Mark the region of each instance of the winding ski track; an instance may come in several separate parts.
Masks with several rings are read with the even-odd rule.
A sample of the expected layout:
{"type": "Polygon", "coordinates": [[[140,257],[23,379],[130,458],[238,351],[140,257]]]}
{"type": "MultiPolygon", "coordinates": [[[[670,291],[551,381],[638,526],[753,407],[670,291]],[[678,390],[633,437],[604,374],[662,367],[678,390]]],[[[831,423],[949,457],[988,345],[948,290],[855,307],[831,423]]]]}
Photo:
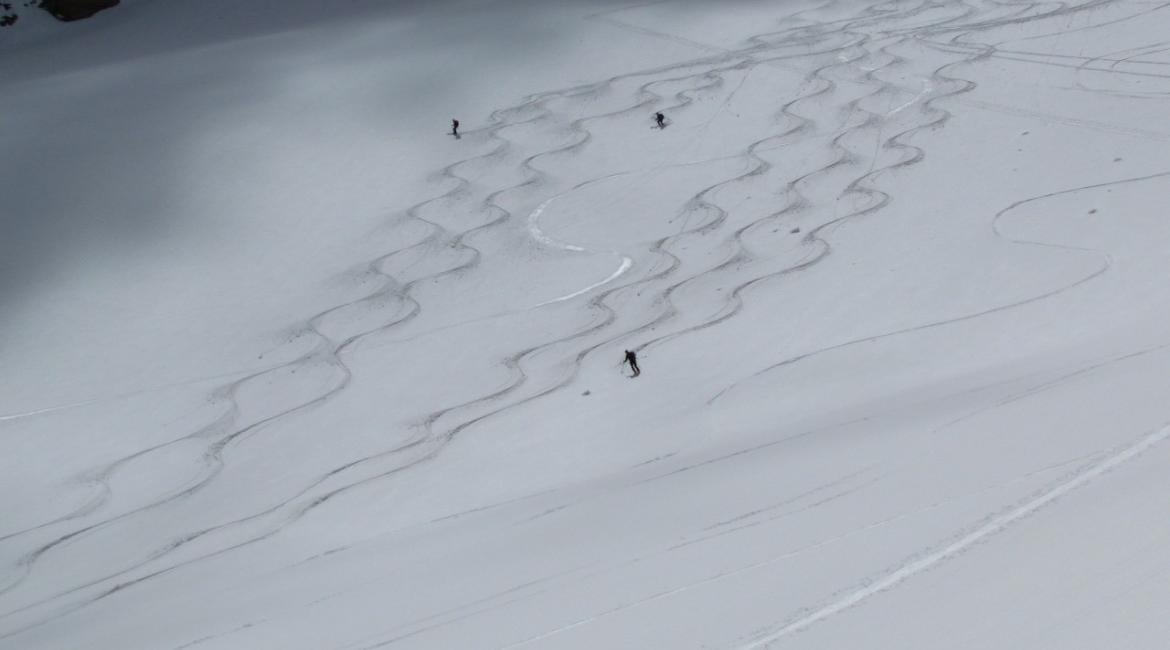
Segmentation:
{"type": "MultiPolygon", "coordinates": [[[[380,452],[334,467],[267,509],[170,538],[133,564],[0,614],[0,620],[43,609],[43,616],[0,634],[5,640],[156,577],[265,540],[337,496],[412,469],[437,455],[456,437],[485,420],[551,394],[571,384],[586,358],[620,341],[635,338],[671,322],[673,331],[640,341],[637,350],[655,346],[719,324],[742,313],[750,289],[808,268],[832,254],[831,233],[841,223],[881,211],[892,199],[875,184],[881,174],[920,163],[927,153],[906,141],[918,132],[943,126],[952,115],[937,103],[974,90],[975,83],[947,75],[948,68],[999,55],[997,46],[967,42],[963,37],[999,26],[1046,19],[1110,5],[1116,0],[1092,0],[1080,4],[996,2],[1007,14],[981,18],[987,9],[964,2],[950,3],[961,12],[911,27],[895,26],[940,6],[927,0],[899,10],[900,3],[880,2],[846,18],[787,27],[747,39],[746,46],[674,65],[615,76],[603,81],[534,95],[513,106],[492,112],[485,127],[464,132],[466,138],[492,145],[485,151],[437,170],[434,182],[450,187],[392,217],[395,224],[425,227],[425,235],[356,265],[359,274],[377,285],[364,295],[314,314],[290,328],[295,338],[313,342],[292,360],[238,377],[214,390],[208,398],[222,410],[211,421],[183,436],[132,453],[88,471],[79,478],[94,494],[72,512],[0,537],[2,543],[54,530],[17,559],[0,589],[0,595],[15,593],[35,572],[37,564],[91,534],[191,497],[216,480],[232,445],[273,425],[326,403],[349,387],[353,374],[344,357],[362,341],[415,320],[425,308],[414,295],[420,285],[473,273],[484,255],[473,243],[478,236],[511,222],[514,216],[500,201],[511,192],[540,190],[550,182],[542,162],[580,151],[592,141],[591,123],[659,106],[676,111],[688,109],[697,96],[724,88],[727,73],[839,54],[845,57],[817,67],[806,76],[802,93],[778,107],[780,130],[750,143],[740,155],[750,169],[698,190],[682,208],[683,230],[653,242],[648,252],[657,259],[646,276],[596,291],[587,301],[589,315],[575,330],[509,354],[501,362],[511,377],[503,386],[478,397],[431,412],[418,423],[412,435],[380,452]],[[861,206],[812,228],[802,238],[803,255],[790,265],[737,279],[712,317],[688,323],[673,302],[675,294],[699,279],[725,274],[765,261],[746,242],[763,225],[808,212],[811,206],[800,187],[848,169],[859,170],[837,195],[863,198],[861,206]],[[643,79],[627,106],[571,119],[564,127],[570,138],[518,160],[516,182],[486,194],[475,206],[479,221],[457,231],[428,213],[473,199],[476,189],[460,169],[473,163],[507,160],[519,147],[505,136],[509,128],[557,121],[552,102],[569,102],[614,90],[623,81],[643,79]],[[923,93],[914,123],[879,141],[875,153],[850,148],[852,137],[880,130],[890,117],[867,107],[868,100],[905,90],[881,77],[882,72],[907,61],[890,50],[910,42],[922,42],[963,56],[936,68],[928,78],[934,90],[923,93]],[[843,126],[827,143],[833,159],[823,166],[785,178],[761,153],[798,137],[812,137],[820,125],[815,114],[800,111],[836,91],[830,71],[861,71],[854,81],[875,87],[870,93],[841,105],[843,112],[864,114],[861,122],[843,126]],[[113,477],[132,463],[187,442],[203,444],[197,473],[183,484],[125,512],[109,513],[113,477]],[[786,205],[723,234],[723,258],[693,270],[671,249],[678,241],[721,232],[730,224],[730,212],[715,195],[735,186],[779,182],[786,205]],[[328,383],[317,395],[270,414],[244,401],[240,392],[254,383],[279,380],[289,370],[305,370],[328,383]],[[659,311],[647,321],[615,331],[618,315],[610,299],[648,286],[659,311]],[[165,566],[164,560],[178,549],[246,524],[260,529],[244,539],[165,566]],[[401,258],[419,253],[440,258],[447,263],[405,281],[390,268],[401,258]],[[371,307],[385,318],[376,325],[349,326],[343,315],[355,307],[371,307]],[[696,82],[667,98],[653,92],[656,85],[696,82]],[[876,167],[877,150],[898,153],[895,160],[876,167]],[[542,354],[556,358],[537,373],[534,367],[542,354]],[[534,374],[553,375],[531,387],[534,374]],[[882,62],[871,69],[859,66],[876,58],[882,62]],[[870,50],[876,36],[889,41],[870,50]]],[[[809,357],[857,344],[967,320],[1041,300],[1072,289],[1107,271],[1111,261],[1099,251],[1007,237],[1000,230],[1000,219],[1019,206],[1060,192],[1013,203],[992,218],[996,234],[1018,245],[1043,246],[1104,256],[1101,268],[1057,290],[982,311],[858,339],[783,359],[757,372],[744,382],[809,357]]],[[[786,16],[780,23],[809,21],[803,17],[839,6],[832,1],[786,16]]],[[[1165,172],[1111,183],[1134,182],[1170,174],[1165,172]]],[[[1165,436],[1160,434],[1133,447],[1151,446],[1165,436]]],[[[795,621],[780,631],[800,628],[808,622],[795,621]]],[[[1128,449],[1112,459],[1120,463],[1132,453],[1128,449]]],[[[739,384],[733,384],[710,400],[715,401],[739,384]]]]}
{"type": "MultiPolygon", "coordinates": [[[[34,565],[56,550],[128,518],[156,510],[197,493],[211,483],[223,468],[222,456],[229,445],[264,427],[325,403],[347,387],[352,376],[341,355],[360,340],[417,318],[423,307],[410,295],[416,285],[469,271],[479,264],[481,252],[465,240],[477,233],[509,221],[512,215],[496,202],[500,194],[541,183],[543,174],[533,164],[542,157],[568,152],[585,145],[591,136],[584,125],[589,118],[576,121],[570,127],[580,135],[576,141],[526,157],[519,166],[528,176],[519,183],[491,193],[480,203],[483,210],[495,216],[486,222],[455,234],[422,214],[426,208],[467,194],[471,182],[457,173],[458,167],[475,161],[501,157],[513,147],[500,132],[512,127],[548,118],[547,102],[594,92],[623,79],[662,73],[672,69],[710,67],[708,62],[688,62],[678,66],[614,77],[601,83],[534,96],[517,105],[493,112],[487,128],[464,132],[468,135],[484,135],[498,144],[488,152],[449,165],[435,175],[441,180],[454,180],[454,187],[406,209],[401,218],[426,225],[431,232],[420,240],[385,253],[364,264],[364,272],[380,278],[380,285],[371,293],[312,315],[295,329],[318,340],[313,350],[286,363],[253,373],[215,390],[212,397],[228,406],[222,416],[186,436],[121,458],[92,473],[98,494],[85,505],[58,519],[8,535],[9,539],[99,513],[110,498],[109,478],[128,462],[183,442],[211,439],[203,454],[203,470],[194,484],[144,505],[69,531],[21,556],[0,594],[17,589],[32,573],[34,565]],[[241,422],[238,392],[250,382],[267,379],[282,371],[322,363],[340,374],[336,382],[326,391],[305,402],[252,422],[241,422]],[[358,304],[389,298],[401,300],[408,308],[379,327],[358,331],[336,341],[321,330],[322,324],[331,316],[358,304]],[[464,256],[451,266],[402,283],[382,268],[389,260],[417,249],[433,251],[451,249],[464,256]]],[[[429,441],[445,441],[486,415],[461,424],[439,438],[428,433],[383,452],[334,468],[281,503],[250,516],[185,534],[164,544],[134,565],[117,570],[48,598],[5,612],[0,620],[98,586],[142,568],[207,535],[244,523],[272,517],[278,522],[266,532],[243,542],[122,582],[57,613],[49,619],[0,635],[4,639],[137,584],[187,565],[266,539],[309,511],[344,491],[396,473],[436,455],[438,446],[398,467],[312,497],[311,491],[328,480],[383,458],[401,455],[429,441]]],[[[518,352],[503,362],[519,375],[504,389],[431,415],[430,422],[444,414],[501,397],[522,385],[526,378],[518,362],[541,348],[577,338],[579,333],[533,349],[518,352]]],[[[638,89],[639,102],[606,115],[610,116],[638,109],[658,99],[649,89],[653,85],[676,79],[651,79],[638,89]]],[[[704,77],[707,83],[696,90],[718,87],[717,72],[706,69],[676,78],[704,77]]],[[[613,317],[611,309],[609,318],[586,329],[587,333],[604,327],[613,317]]],[[[691,102],[683,90],[675,97],[680,107],[691,102]]],[[[528,399],[551,392],[554,387],[528,399]]]]}

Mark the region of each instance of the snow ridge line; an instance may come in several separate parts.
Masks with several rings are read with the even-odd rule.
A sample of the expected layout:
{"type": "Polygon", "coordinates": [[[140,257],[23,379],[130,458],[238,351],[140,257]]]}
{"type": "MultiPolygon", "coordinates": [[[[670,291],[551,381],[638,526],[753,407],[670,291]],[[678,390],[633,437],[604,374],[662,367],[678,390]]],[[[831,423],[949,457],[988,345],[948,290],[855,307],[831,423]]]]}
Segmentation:
{"type": "Polygon", "coordinates": [[[1125,446],[1114,453],[1084,468],[1069,479],[1051,487],[1029,501],[994,517],[974,530],[938,549],[906,562],[878,579],[870,582],[834,601],[802,616],[765,635],[739,647],[738,650],[755,650],[767,648],[771,644],[858,604],[928,569],[961,553],[970,547],[999,532],[1118,467],[1127,463],[1170,437],[1170,426],[1165,425],[1125,446]]]}

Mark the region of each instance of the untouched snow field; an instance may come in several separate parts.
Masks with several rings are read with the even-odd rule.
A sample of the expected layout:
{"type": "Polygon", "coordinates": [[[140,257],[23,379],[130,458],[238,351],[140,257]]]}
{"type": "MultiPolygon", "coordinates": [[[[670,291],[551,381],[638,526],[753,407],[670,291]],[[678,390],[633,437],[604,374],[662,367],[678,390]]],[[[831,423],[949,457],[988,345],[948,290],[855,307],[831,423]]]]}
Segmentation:
{"type": "Polygon", "coordinates": [[[92,19],[64,26],[32,15],[0,36],[0,648],[200,649],[1008,649],[1166,648],[1170,634],[1170,113],[1170,4],[1144,1],[854,0],[635,3],[550,1],[390,2],[130,0],[92,19]],[[635,380],[619,365],[625,348],[638,351],[643,373],[635,380]]]}

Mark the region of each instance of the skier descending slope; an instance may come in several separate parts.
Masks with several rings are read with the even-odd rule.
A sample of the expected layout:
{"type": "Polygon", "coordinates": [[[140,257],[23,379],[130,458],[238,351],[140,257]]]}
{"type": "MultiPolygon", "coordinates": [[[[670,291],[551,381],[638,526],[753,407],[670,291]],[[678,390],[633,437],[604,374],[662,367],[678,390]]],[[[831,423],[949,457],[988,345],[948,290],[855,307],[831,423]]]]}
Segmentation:
{"type": "Polygon", "coordinates": [[[456,119],[452,119],[452,130],[451,134],[457,138],[461,137],[458,132],[460,122],[456,119]]]}
{"type": "Polygon", "coordinates": [[[665,115],[661,112],[655,112],[655,118],[656,122],[659,129],[665,129],[665,115]]]}
{"type": "Polygon", "coordinates": [[[623,362],[629,364],[633,372],[632,377],[636,377],[640,375],[640,369],[638,365],[636,352],[630,350],[626,350],[623,362]]]}

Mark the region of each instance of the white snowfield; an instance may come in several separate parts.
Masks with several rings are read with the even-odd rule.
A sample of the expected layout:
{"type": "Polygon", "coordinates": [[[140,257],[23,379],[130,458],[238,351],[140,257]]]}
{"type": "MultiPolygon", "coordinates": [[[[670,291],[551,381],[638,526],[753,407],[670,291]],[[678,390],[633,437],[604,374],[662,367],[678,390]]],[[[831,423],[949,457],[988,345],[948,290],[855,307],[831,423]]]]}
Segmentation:
{"type": "Polygon", "coordinates": [[[64,26],[30,13],[0,38],[0,648],[7,649],[972,649],[1162,649],[1170,646],[1170,3],[1129,0],[815,0],[641,3],[516,0],[450,2],[129,0],[89,20],[64,26]],[[641,377],[620,366],[625,349],[637,351],[641,377]]]}

